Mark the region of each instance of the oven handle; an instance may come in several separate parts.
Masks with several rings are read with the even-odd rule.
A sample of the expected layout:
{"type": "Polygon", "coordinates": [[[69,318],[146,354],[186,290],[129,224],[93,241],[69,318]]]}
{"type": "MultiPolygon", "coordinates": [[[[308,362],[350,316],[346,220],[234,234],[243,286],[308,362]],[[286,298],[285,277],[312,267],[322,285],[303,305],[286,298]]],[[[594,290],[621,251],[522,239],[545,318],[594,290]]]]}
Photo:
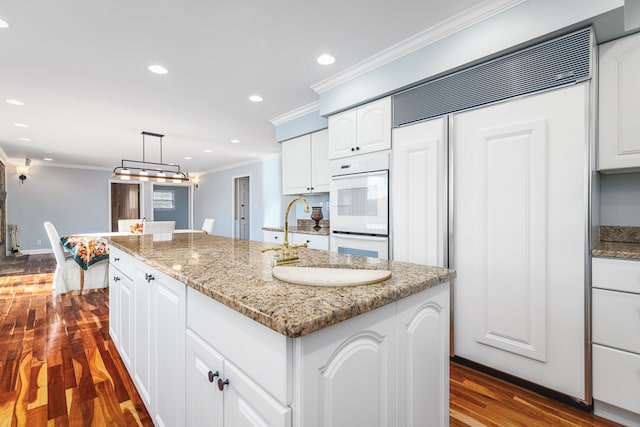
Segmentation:
{"type": "Polygon", "coordinates": [[[388,235],[375,235],[360,233],[352,233],[348,232],[332,231],[332,236],[337,238],[354,240],[371,241],[383,242],[388,240],[388,235]]]}
{"type": "Polygon", "coordinates": [[[348,174],[346,172],[345,174],[333,175],[331,178],[335,180],[342,179],[351,179],[359,177],[375,176],[380,175],[388,175],[389,171],[388,169],[383,169],[385,170],[381,170],[362,172],[356,172],[348,174]]]}

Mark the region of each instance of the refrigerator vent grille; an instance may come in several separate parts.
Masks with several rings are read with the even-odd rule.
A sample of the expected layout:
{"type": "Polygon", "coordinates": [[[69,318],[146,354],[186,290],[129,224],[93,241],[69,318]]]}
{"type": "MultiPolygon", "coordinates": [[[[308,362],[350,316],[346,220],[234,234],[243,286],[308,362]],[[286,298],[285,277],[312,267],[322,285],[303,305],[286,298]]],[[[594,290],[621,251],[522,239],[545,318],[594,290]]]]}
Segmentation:
{"type": "Polygon", "coordinates": [[[437,79],[399,93],[393,96],[393,126],[397,127],[409,123],[514,97],[590,78],[591,29],[587,28],[513,53],[437,79]]]}

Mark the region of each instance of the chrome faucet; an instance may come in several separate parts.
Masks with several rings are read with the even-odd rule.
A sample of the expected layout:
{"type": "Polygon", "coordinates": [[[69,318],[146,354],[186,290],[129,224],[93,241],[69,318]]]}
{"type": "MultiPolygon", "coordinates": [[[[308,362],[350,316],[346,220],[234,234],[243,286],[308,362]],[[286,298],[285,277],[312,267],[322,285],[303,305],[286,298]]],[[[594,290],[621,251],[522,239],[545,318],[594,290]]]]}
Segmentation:
{"type": "Polygon", "coordinates": [[[275,265],[297,262],[299,259],[297,248],[301,247],[307,247],[307,243],[300,245],[289,245],[288,238],[288,217],[291,207],[299,200],[303,202],[304,206],[304,212],[308,213],[310,211],[308,203],[306,199],[302,197],[298,197],[293,199],[289,202],[285,211],[284,230],[284,240],[282,246],[275,246],[270,248],[262,249],[262,253],[269,251],[281,251],[279,255],[274,260],[275,265]]]}

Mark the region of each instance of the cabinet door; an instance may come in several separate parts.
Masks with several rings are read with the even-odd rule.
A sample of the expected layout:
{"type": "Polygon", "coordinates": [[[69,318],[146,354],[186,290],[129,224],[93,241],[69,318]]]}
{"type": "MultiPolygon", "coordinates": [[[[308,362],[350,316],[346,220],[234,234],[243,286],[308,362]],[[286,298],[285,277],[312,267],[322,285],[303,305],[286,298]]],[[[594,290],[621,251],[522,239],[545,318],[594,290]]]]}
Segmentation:
{"type": "Polygon", "coordinates": [[[152,374],[153,374],[151,362],[153,333],[151,311],[153,303],[152,292],[152,285],[144,276],[149,273],[141,269],[136,269],[134,274],[133,291],[134,304],[135,308],[134,313],[134,330],[133,335],[135,338],[133,346],[133,378],[142,399],[149,412],[152,412],[152,374]]]}
{"type": "Polygon", "coordinates": [[[119,281],[121,280],[122,274],[111,263],[109,266],[109,286],[108,290],[109,294],[109,334],[113,342],[119,350],[120,342],[119,335],[120,337],[120,316],[119,312],[120,308],[119,297],[119,281]]]}
{"type": "Polygon", "coordinates": [[[223,357],[218,353],[195,333],[188,328],[186,335],[186,425],[193,427],[222,426],[223,394],[218,389],[217,382],[222,372],[223,366],[223,357]]]}
{"type": "Polygon", "coordinates": [[[329,158],[333,159],[345,157],[353,155],[352,148],[354,151],[357,144],[357,136],[356,122],[357,114],[355,108],[329,117],[328,122],[328,134],[329,158]]]}
{"type": "Polygon", "coordinates": [[[119,307],[118,310],[119,322],[119,345],[118,349],[122,360],[131,374],[132,371],[132,363],[134,331],[134,312],[133,289],[133,282],[127,276],[121,276],[121,280],[118,281],[117,290],[118,295],[117,299],[119,307]]]}
{"type": "Polygon", "coordinates": [[[324,130],[311,134],[311,184],[312,192],[328,192],[330,180],[329,163],[328,130],[324,130]]]}
{"type": "Polygon", "coordinates": [[[585,256],[587,220],[586,211],[588,142],[586,106],[589,98],[589,84],[585,83],[454,115],[454,198],[453,261],[457,276],[454,283],[454,332],[455,354],[580,399],[586,399],[585,390],[585,256]]]}
{"type": "Polygon", "coordinates": [[[155,279],[152,283],[154,293],[153,316],[153,337],[154,343],[152,356],[154,401],[153,419],[156,425],[175,426],[184,424],[185,385],[184,381],[185,371],[185,361],[186,297],[186,290],[185,285],[160,273],[154,272],[155,279]]]}
{"type": "Polygon", "coordinates": [[[279,244],[282,244],[284,240],[284,233],[282,232],[265,230],[264,232],[263,230],[264,241],[267,242],[279,244]]]}
{"type": "Polygon", "coordinates": [[[393,133],[393,150],[391,174],[392,193],[394,200],[392,205],[393,233],[393,260],[445,267],[445,250],[447,201],[446,196],[447,185],[446,168],[446,122],[443,117],[434,120],[395,129],[393,133]]]}
{"type": "Polygon", "coordinates": [[[449,303],[449,284],[443,284],[398,302],[398,393],[397,397],[398,409],[398,425],[410,427],[448,425],[449,417],[449,303]]]}
{"type": "Polygon", "coordinates": [[[383,150],[391,148],[391,101],[389,97],[363,106],[357,109],[357,136],[356,153],[360,154],[383,150]]]}
{"type": "Polygon", "coordinates": [[[223,389],[224,399],[224,426],[259,426],[282,427],[291,426],[291,408],[280,403],[236,367],[227,360],[224,360],[224,380],[230,381],[223,389]]]}
{"type": "Polygon", "coordinates": [[[637,118],[637,114],[640,109],[640,58],[640,35],[634,35],[599,46],[599,149],[598,170],[625,168],[640,168],[640,122],[637,118]]]}
{"type": "Polygon", "coordinates": [[[311,192],[311,135],[304,135],[287,141],[282,142],[282,170],[283,194],[287,195],[292,194],[301,194],[311,192]]]}

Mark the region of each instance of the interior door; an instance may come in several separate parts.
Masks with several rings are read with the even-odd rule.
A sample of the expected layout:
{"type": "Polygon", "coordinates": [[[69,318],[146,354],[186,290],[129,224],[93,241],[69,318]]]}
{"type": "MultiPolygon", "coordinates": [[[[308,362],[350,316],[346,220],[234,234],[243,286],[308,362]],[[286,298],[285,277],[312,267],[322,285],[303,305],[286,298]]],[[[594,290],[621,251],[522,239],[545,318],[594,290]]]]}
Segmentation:
{"type": "Polygon", "coordinates": [[[118,219],[134,219],[141,218],[140,213],[140,184],[133,184],[117,182],[112,182],[110,186],[111,196],[111,231],[118,231],[118,219]]]}
{"type": "Polygon", "coordinates": [[[588,184],[588,83],[514,100],[454,115],[453,232],[452,267],[458,272],[453,286],[454,300],[454,353],[460,356],[580,399],[585,399],[585,283],[587,231],[586,199],[588,184]]]}
{"type": "Polygon", "coordinates": [[[250,239],[250,179],[247,175],[247,177],[236,178],[235,184],[236,202],[236,209],[235,207],[237,229],[236,236],[237,238],[246,240],[250,239]]]}

